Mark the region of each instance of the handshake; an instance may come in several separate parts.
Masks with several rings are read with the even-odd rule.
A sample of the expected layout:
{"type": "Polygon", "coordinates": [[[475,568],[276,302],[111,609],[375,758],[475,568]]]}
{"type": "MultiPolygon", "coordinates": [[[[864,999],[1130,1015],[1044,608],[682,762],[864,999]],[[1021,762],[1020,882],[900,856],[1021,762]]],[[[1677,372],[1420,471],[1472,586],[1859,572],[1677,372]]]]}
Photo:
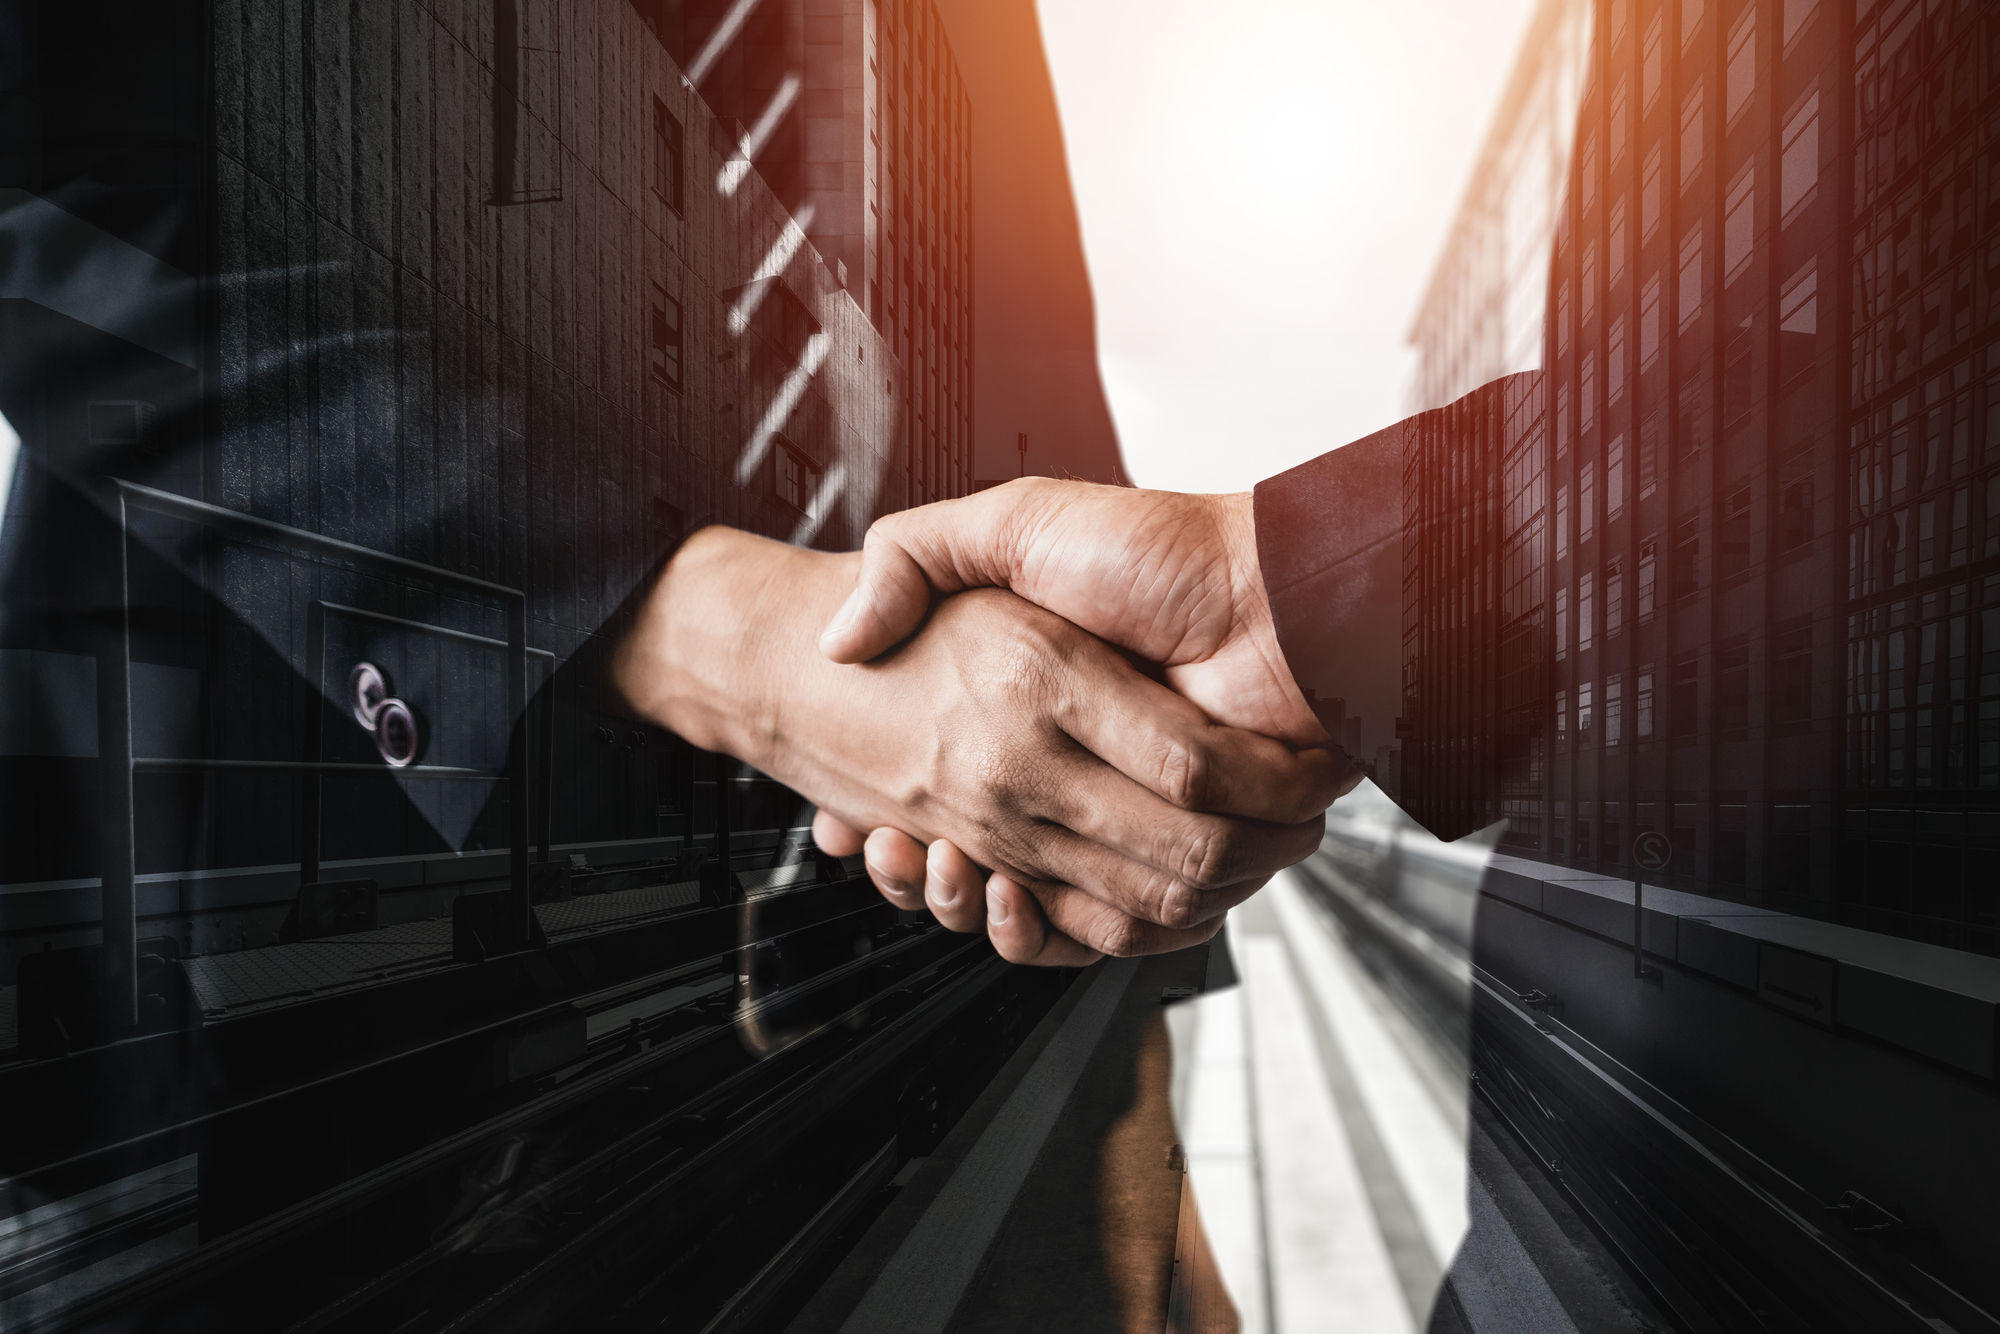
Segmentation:
{"type": "Polygon", "coordinates": [[[1325,809],[1360,777],[1327,737],[1284,663],[1259,567],[1250,495],[1198,496],[1027,478],[976,495],[894,514],[873,524],[861,553],[812,552],[719,526],[696,533],[667,564],[612,661],[614,683],[638,714],[704,748],[734,755],[816,801],[815,840],[837,856],[863,851],[873,883],[900,909],[926,907],[952,931],[986,931],[1006,959],[1055,966],[1184,948],[1212,937],[1229,909],[1318,846],[1325,809]]]}

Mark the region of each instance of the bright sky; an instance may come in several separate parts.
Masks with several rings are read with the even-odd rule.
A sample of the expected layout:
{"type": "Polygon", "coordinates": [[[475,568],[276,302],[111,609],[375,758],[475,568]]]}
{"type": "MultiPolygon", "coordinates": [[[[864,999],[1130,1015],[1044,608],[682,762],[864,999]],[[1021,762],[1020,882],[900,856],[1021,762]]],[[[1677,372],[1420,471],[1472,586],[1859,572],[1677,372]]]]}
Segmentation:
{"type": "Polygon", "coordinates": [[[1092,276],[1102,372],[1130,474],[1139,485],[1191,491],[1236,490],[1400,419],[1414,358],[1404,340],[1534,8],[1529,0],[1038,0],[1092,276]]]}

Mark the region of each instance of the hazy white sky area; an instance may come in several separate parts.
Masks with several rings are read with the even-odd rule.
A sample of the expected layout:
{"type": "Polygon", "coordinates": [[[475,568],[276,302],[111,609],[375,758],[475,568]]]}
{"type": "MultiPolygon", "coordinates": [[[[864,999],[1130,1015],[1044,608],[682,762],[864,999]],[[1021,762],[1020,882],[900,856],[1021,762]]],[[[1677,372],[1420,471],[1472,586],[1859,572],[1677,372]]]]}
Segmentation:
{"type": "Polygon", "coordinates": [[[1522,0],[1038,0],[1096,299],[1101,367],[1129,473],[1139,485],[1189,491],[1235,491],[1400,419],[1414,357],[1404,340],[1535,6],[1522,0]]]}

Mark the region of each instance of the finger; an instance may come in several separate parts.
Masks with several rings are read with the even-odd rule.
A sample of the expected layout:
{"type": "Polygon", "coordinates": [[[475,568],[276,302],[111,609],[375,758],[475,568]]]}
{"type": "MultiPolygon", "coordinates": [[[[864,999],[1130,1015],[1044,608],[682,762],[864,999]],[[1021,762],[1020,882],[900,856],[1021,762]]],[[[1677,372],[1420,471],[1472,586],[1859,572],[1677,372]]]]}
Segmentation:
{"type": "Polygon", "coordinates": [[[865,840],[863,833],[839,820],[822,809],[816,811],[812,824],[812,834],[814,845],[832,857],[847,857],[862,852],[865,840]]]}
{"type": "Polygon", "coordinates": [[[1080,887],[1118,910],[1167,927],[1189,927],[1226,911],[1248,893],[1243,888],[1309,856],[1323,840],[1324,816],[1285,826],[1178,810],[1089,755],[1074,750],[1041,757],[1034,788],[1018,797],[1019,813],[1030,818],[1013,822],[978,840],[971,853],[989,866],[1017,868],[1044,879],[1080,887]]]}
{"type": "Polygon", "coordinates": [[[1026,889],[1039,905],[1050,929],[1095,954],[1129,957],[1171,952],[1200,944],[1213,937],[1227,917],[1221,913],[1198,924],[1182,928],[1162,926],[1122,912],[1075,886],[1017,876],[1014,883],[1026,889]]]}
{"type": "Polygon", "coordinates": [[[1036,898],[1005,872],[997,872],[987,881],[985,912],[988,935],[998,953],[1010,962],[1038,966],[1085,966],[1102,957],[1100,953],[1051,928],[1036,898]]]}
{"type": "Polygon", "coordinates": [[[1253,871],[1204,888],[1140,864],[1070,830],[1051,825],[1040,830],[1036,855],[1008,863],[1041,871],[1040,880],[1092,898],[1112,913],[1169,930],[1192,929],[1219,919],[1266,884],[1275,870],[1253,871]]]}
{"type": "Polygon", "coordinates": [[[1351,784],[1349,764],[1329,749],[1294,750],[1280,741],[1245,730],[1216,724],[1189,700],[1139,672],[1119,655],[1079,634],[1066,643],[1071,671],[1059,721],[1064,732],[1115,769],[1179,809],[1235,815],[1282,824],[1296,824],[1321,815],[1351,784]]]}
{"type": "Polygon", "coordinates": [[[919,911],[924,908],[923,889],[925,874],[925,854],[923,845],[895,828],[882,827],[869,834],[864,845],[864,861],[870,877],[884,897],[897,908],[907,911],[919,911]]]}
{"type": "Polygon", "coordinates": [[[941,839],[931,843],[927,854],[924,899],[935,918],[949,930],[962,933],[980,932],[986,928],[986,907],[982,890],[983,876],[977,867],[951,842],[941,839]]]}
{"type": "Polygon", "coordinates": [[[930,607],[931,586],[924,572],[903,548],[886,535],[872,528],[864,541],[863,557],[855,588],[821,634],[819,645],[823,654],[835,663],[849,664],[869,661],[908,637],[919,627],[930,607]]]}

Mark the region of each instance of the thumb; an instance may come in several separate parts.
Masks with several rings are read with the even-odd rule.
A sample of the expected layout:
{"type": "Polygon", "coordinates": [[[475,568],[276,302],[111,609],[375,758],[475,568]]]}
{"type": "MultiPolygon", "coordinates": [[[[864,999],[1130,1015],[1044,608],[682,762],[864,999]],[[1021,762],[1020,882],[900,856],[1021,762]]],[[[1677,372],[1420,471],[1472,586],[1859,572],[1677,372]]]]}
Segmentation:
{"type": "Polygon", "coordinates": [[[835,663],[849,664],[869,661],[911,635],[923,621],[929,610],[931,587],[918,561],[877,526],[866,535],[858,584],[820,635],[819,644],[822,653],[835,663]]]}

